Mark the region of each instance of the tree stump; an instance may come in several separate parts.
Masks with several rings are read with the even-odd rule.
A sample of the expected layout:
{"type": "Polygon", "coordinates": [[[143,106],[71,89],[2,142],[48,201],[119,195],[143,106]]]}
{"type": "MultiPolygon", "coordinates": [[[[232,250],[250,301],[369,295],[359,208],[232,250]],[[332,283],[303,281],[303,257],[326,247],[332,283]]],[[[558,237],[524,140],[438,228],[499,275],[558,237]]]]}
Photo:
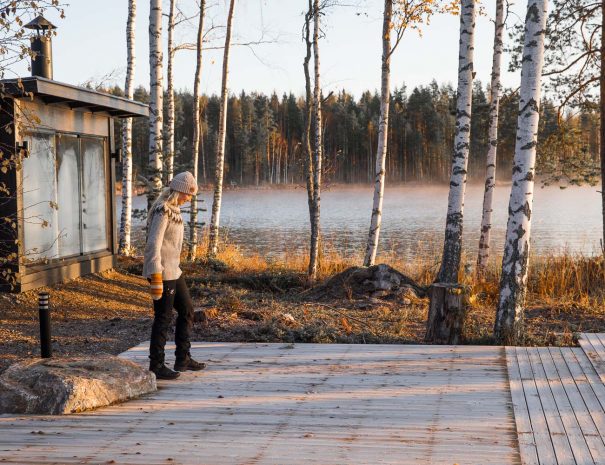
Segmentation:
{"type": "Polygon", "coordinates": [[[430,302],[425,341],[437,344],[450,344],[454,345],[462,342],[464,323],[467,309],[466,304],[469,290],[467,286],[458,284],[444,283],[435,283],[430,286],[428,291],[430,302]]]}

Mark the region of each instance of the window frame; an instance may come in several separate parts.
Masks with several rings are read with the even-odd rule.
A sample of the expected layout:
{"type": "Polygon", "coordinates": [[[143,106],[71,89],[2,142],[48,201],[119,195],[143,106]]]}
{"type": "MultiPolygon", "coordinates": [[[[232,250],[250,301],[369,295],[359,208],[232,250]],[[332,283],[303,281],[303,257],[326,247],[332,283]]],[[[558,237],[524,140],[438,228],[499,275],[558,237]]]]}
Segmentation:
{"type": "MultiPolygon", "coordinates": [[[[76,156],[78,175],[78,193],[80,253],[52,258],[41,258],[30,263],[21,262],[26,275],[32,273],[65,265],[97,259],[104,256],[113,255],[112,248],[113,244],[112,237],[112,216],[111,211],[112,206],[111,179],[111,161],[109,155],[110,136],[104,136],[96,134],[91,134],[60,130],[51,130],[44,128],[38,128],[22,132],[23,138],[29,138],[36,135],[51,136],[56,150],[58,146],[58,137],[65,136],[77,138],[77,152],[76,156]],[[84,252],[84,234],[82,212],[83,161],[82,146],[82,138],[99,140],[102,144],[103,165],[105,170],[105,180],[103,184],[105,191],[105,248],[84,252]]],[[[25,222],[22,213],[19,217],[19,229],[23,232],[19,233],[21,244],[20,249],[25,252],[25,222]]],[[[57,154],[55,154],[55,171],[54,187],[57,191],[57,154]]],[[[23,188],[23,168],[20,169],[20,184],[23,188]]],[[[18,194],[21,198],[21,206],[19,210],[23,210],[22,192],[18,194]]]]}
{"type": "Polygon", "coordinates": [[[81,253],[81,255],[93,254],[107,250],[111,252],[111,228],[112,230],[110,211],[111,206],[110,179],[110,172],[111,168],[108,153],[108,137],[95,135],[83,134],[78,134],[79,144],[79,162],[82,169],[79,170],[80,216],[81,253]],[[104,249],[98,249],[84,252],[84,234],[82,212],[82,203],[83,171],[83,155],[82,148],[83,138],[101,141],[102,147],[103,164],[105,171],[104,187],[105,193],[105,237],[106,245],[104,249]]]}
{"type": "Polygon", "coordinates": [[[68,134],[64,132],[60,132],[54,131],[55,143],[55,148],[57,151],[57,158],[58,156],[58,147],[59,145],[58,140],[60,136],[74,137],[77,141],[77,147],[76,160],[78,175],[78,223],[79,252],[75,254],[67,255],[59,257],[55,260],[68,259],[83,256],[82,233],[82,217],[81,182],[81,178],[80,174],[81,170],[80,141],[78,134],[68,134]]]}

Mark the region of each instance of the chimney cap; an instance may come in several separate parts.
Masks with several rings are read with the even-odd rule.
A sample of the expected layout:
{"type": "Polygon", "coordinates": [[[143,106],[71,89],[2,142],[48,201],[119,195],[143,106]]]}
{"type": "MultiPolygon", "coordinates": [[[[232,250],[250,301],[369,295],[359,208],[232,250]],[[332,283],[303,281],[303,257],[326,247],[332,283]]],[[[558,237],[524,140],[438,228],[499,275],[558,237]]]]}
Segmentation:
{"type": "Polygon", "coordinates": [[[42,30],[52,30],[57,28],[45,18],[41,15],[40,15],[23,27],[27,28],[39,31],[42,30]]]}

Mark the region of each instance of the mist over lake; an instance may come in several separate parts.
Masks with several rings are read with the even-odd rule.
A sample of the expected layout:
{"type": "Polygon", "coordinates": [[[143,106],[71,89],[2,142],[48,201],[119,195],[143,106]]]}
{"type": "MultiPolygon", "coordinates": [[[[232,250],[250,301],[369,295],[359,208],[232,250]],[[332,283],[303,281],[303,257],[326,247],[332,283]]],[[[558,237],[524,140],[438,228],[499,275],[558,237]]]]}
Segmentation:
{"type": "MultiPolygon", "coordinates": [[[[225,232],[221,240],[236,244],[245,252],[258,253],[276,258],[290,252],[307,250],[309,240],[309,223],[306,191],[302,187],[289,189],[238,189],[224,191],[221,218],[221,226],[225,232]]],[[[544,188],[536,187],[532,224],[532,253],[556,253],[565,250],[591,255],[598,252],[601,231],[599,187],[570,187],[566,189],[552,186],[544,188]]],[[[443,242],[448,191],[447,186],[428,186],[390,187],[386,186],[379,251],[393,251],[407,258],[416,258],[428,254],[432,256],[440,253],[443,242]]],[[[372,202],[372,188],[337,186],[323,191],[321,201],[321,224],[324,243],[346,254],[361,254],[364,250],[368,232],[372,202]]],[[[468,185],[464,213],[464,250],[473,263],[477,254],[483,194],[483,185],[468,185]]],[[[492,239],[492,246],[499,255],[503,250],[510,185],[498,185],[495,192],[492,239]]],[[[212,203],[211,191],[203,190],[200,194],[203,207],[210,210],[212,203]]],[[[146,209],[146,197],[141,196],[134,198],[134,208],[146,209]]],[[[210,211],[201,213],[201,221],[208,223],[210,211]]],[[[143,221],[136,221],[135,226],[142,227],[143,221]]],[[[118,216],[122,204],[118,201],[118,216]]]]}

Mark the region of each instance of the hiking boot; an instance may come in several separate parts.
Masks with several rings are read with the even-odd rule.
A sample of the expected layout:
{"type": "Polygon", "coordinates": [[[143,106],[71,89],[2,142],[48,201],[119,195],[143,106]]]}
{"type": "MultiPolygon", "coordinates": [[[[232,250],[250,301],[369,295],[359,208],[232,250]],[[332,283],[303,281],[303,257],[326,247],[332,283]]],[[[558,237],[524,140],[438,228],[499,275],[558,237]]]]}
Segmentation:
{"type": "Polygon", "coordinates": [[[173,380],[179,377],[180,373],[169,368],[164,364],[154,367],[150,367],[150,371],[151,371],[155,374],[157,379],[166,380],[173,380]]]}
{"type": "Polygon", "coordinates": [[[206,368],[206,364],[201,362],[194,361],[191,357],[183,361],[177,360],[174,365],[174,370],[181,372],[189,370],[190,371],[198,371],[202,370],[206,368]]]}

